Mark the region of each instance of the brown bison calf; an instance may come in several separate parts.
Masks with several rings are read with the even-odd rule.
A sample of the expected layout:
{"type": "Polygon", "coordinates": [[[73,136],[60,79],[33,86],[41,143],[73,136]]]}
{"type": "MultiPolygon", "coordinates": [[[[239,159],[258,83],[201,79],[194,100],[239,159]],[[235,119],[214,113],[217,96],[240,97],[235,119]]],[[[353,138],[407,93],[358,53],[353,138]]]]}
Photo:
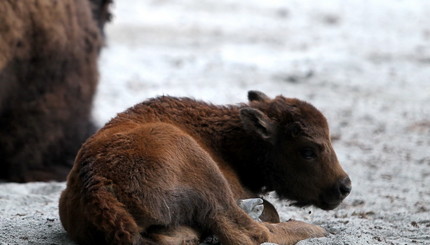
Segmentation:
{"type": "Polygon", "coordinates": [[[98,79],[97,59],[102,43],[102,28],[109,16],[108,10],[109,0],[0,0],[0,179],[21,182],[31,181],[64,180],[73,164],[73,160],[82,143],[95,131],[90,119],[92,102],[98,79]]]}
{"type": "Polygon", "coordinates": [[[253,220],[238,206],[238,199],[255,197],[274,190],[281,199],[297,200],[297,205],[315,205],[326,210],[335,208],[351,191],[350,180],[339,164],[331,144],[327,122],[323,115],[311,105],[305,102],[280,96],[272,100],[260,92],[250,91],[248,95],[250,103],[236,106],[216,106],[186,98],[160,97],[139,104],[118,115],[87,141],[80,150],[68,178],[67,187],[60,199],[60,219],[73,240],[81,244],[195,244],[202,237],[208,234],[216,234],[222,244],[259,244],[263,242],[272,242],[280,244],[292,244],[303,239],[325,235],[324,228],[296,221],[279,223],[279,217],[273,206],[265,200],[261,224],[253,220]]]}

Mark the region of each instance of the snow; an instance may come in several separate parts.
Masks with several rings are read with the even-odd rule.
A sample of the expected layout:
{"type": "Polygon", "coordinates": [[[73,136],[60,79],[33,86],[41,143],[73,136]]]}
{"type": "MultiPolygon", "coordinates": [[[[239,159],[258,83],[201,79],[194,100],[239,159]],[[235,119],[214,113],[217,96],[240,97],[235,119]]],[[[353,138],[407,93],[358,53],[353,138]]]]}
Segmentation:
{"type": "MultiPolygon", "coordinates": [[[[430,0],[333,0],[327,1],[293,0],[288,1],[274,0],[220,0],[216,1],[202,0],[123,0],[114,2],[114,21],[106,27],[107,45],[102,53],[100,61],[100,82],[94,106],[94,119],[100,126],[126,108],[146,99],[159,95],[187,96],[219,104],[244,102],[248,90],[261,90],[271,96],[282,94],[288,97],[296,97],[312,103],[327,116],[335,140],[334,146],[342,164],[352,179],[353,191],[339,208],[328,212],[313,208],[295,208],[272,197],[284,220],[294,218],[323,226],[331,233],[328,237],[303,241],[298,244],[430,244],[430,24],[430,0]]],[[[60,193],[65,183],[32,183],[24,184],[2,183],[0,189],[0,244],[71,244],[59,221],[57,205],[60,193]]]]}

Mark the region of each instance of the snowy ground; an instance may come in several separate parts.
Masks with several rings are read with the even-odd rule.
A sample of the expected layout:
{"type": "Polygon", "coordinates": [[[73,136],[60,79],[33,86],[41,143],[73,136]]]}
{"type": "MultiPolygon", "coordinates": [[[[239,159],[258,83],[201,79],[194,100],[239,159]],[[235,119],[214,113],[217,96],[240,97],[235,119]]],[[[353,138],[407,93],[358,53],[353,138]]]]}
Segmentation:
{"type": "MultiPolygon", "coordinates": [[[[328,118],[335,141],[335,148],[341,162],[353,181],[353,192],[338,209],[328,212],[312,208],[290,208],[286,202],[275,202],[283,219],[294,218],[321,225],[331,233],[328,237],[304,241],[299,244],[430,244],[430,0],[331,0],[327,1],[295,0],[288,1],[258,0],[119,0],[115,3],[113,23],[107,26],[108,45],[101,56],[101,80],[95,105],[94,118],[101,125],[124,109],[147,98],[164,94],[193,97],[216,103],[237,103],[245,100],[247,91],[251,89],[263,91],[272,96],[281,94],[306,100],[318,107],[328,118]]],[[[57,202],[64,183],[31,183],[27,184],[0,184],[0,244],[72,244],[61,227],[57,212],[57,202]]]]}

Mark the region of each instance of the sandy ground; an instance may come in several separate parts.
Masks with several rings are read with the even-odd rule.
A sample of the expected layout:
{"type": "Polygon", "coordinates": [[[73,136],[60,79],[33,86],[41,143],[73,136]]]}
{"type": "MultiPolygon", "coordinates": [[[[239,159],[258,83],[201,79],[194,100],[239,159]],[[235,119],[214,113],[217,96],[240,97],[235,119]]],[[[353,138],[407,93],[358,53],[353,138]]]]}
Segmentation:
{"type": "MultiPolygon", "coordinates": [[[[101,125],[124,109],[149,97],[164,94],[193,97],[216,103],[237,103],[245,100],[247,90],[254,89],[261,90],[272,96],[280,94],[307,100],[322,110],[329,120],[339,159],[353,181],[353,192],[339,208],[328,212],[312,208],[290,208],[287,202],[275,201],[283,220],[295,218],[323,226],[331,233],[328,237],[303,241],[299,244],[430,244],[430,11],[430,0],[342,0],[322,1],[300,0],[291,1],[231,0],[147,0],[141,1],[117,0],[114,9],[114,22],[107,27],[108,45],[101,58],[101,80],[95,105],[94,118],[101,125]]],[[[72,244],[61,226],[57,212],[58,197],[65,183],[32,183],[24,184],[2,183],[0,187],[0,244],[72,244]]]]}

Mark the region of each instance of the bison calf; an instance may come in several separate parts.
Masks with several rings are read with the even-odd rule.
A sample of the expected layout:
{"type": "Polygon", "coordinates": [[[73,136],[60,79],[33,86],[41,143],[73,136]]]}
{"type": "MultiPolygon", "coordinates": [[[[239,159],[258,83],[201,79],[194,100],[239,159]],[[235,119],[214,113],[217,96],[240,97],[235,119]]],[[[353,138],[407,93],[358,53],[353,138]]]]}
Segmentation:
{"type": "Polygon", "coordinates": [[[223,244],[259,244],[265,242],[272,242],[280,244],[292,244],[303,239],[325,235],[324,228],[296,221],[279,223],[279,217],[274,207],[265,199],[261,223],[250,218],[237,204],[238,199],[257,197],[270,191],[275,191],[281,199],[295,200],[298,205],[314,205],[326,210],[335,208],[351,191],[350,179],[339,164],[331,144],[327,122],[323,115],[311,105],[302,101],[281,96],[271,99],[261,92],[249,91],[249,104],[217,106],[187,98],[159,97],[139,104],[118,115],[87,141],[80,150],[68,178],[67,188],[60,197],[60,217],[63,225],[73,239],[81,244],[194,244],[207,234],[215,234],[223,244]]]}

